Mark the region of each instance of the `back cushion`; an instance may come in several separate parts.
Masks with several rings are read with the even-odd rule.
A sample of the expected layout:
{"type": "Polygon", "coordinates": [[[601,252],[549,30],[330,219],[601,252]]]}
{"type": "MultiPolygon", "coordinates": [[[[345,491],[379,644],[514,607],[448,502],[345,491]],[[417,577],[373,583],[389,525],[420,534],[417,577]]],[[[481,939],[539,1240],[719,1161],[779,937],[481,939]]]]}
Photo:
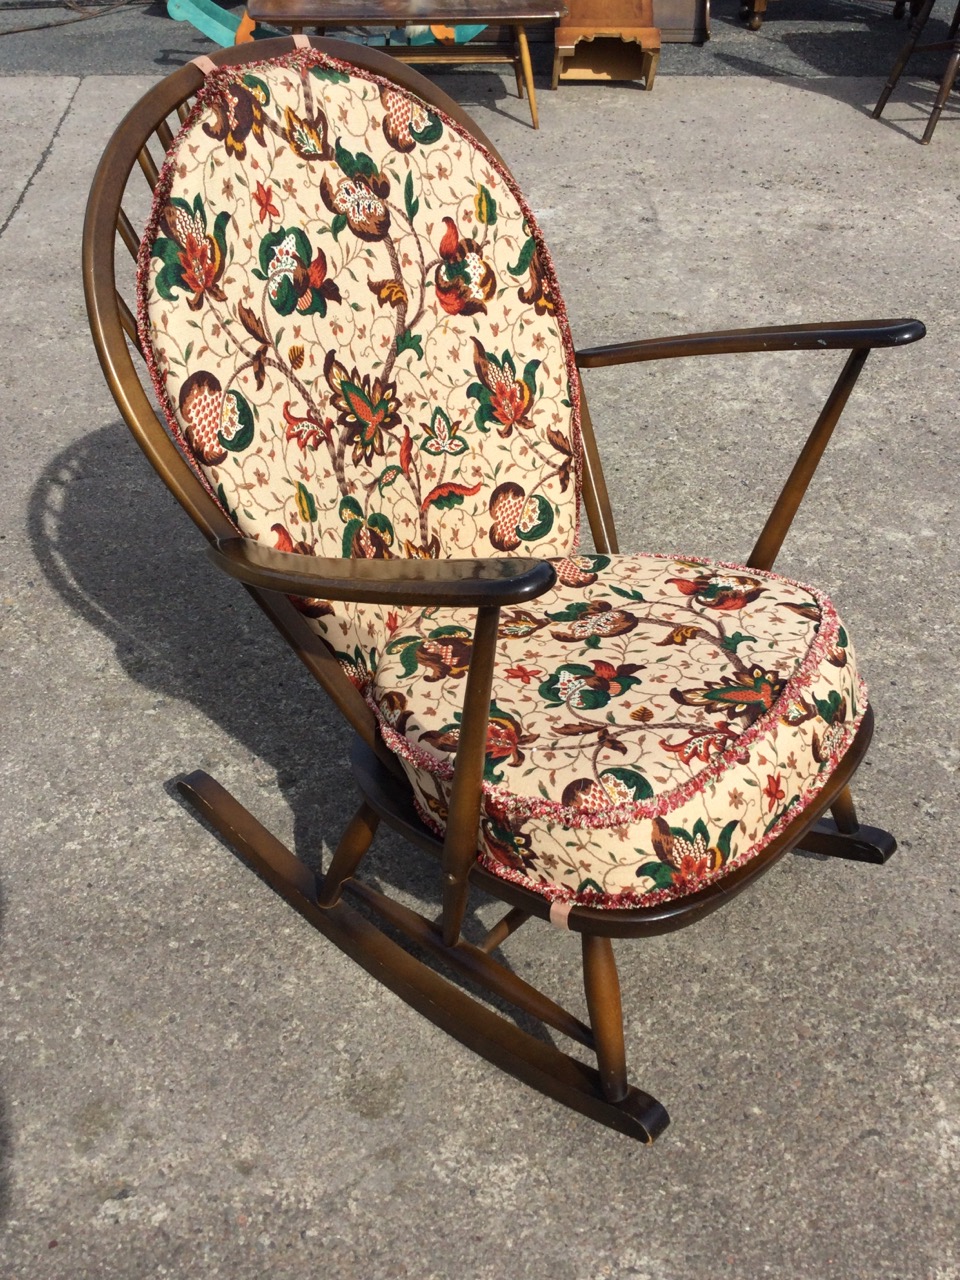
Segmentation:
{"type": "Polygon", "coordinates": [[[282,59],[212,72],[165,165],[140,257],[140,326],[155,382],[173,429],[241,531],[281,549],[327,556],[465,557],[504,554],[565,555],[575,546],[579,512],[579,428],[572,349],[552,267],[536,227],[510,176],[460,127],[394,85],[313,51],[299,50],[282,59]]]}

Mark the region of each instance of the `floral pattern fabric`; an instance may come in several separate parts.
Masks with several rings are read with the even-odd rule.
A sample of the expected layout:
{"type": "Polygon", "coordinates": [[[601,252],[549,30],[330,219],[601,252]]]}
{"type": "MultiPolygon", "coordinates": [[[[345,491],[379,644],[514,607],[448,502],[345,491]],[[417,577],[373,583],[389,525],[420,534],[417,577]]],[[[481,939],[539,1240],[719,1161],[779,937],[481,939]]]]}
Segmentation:
{"type": "MultiPolygon", "coordinates": [[[[579,419],[572,349],[553,271],[532,215],[504,169],[457,125],[398,87],[309,49],[275,60],[211,72],[164,168],[140,259],[140,328],[170,425],[241,532],[282,550],[324,556],[413,557],[568,554],[575,545],[579,521],[579,419]]],[[[311,610],[317,631],[342,643],[340,622],[351,627],[350,651],[364,643],[370,610],[319,610],[311,610]]]]}
{"type": "MultiPolygon", "coordinates": [[[[372,558],[531,555],[555,560],[558,586],[527,607],[503,609],[488,736],[479,857],[491,870],[556,900],[606,907],[646,905],[690,893],[750,859],[814,798],[857,729],[866,704],[845,632],[826,598],[774,575],[695,560],[576,555],[580,488],[579,406],[572,348],[553,270],[534,220],[508,174],[460,127],[398,87],[312,50],[211,73],[164,166],[139,261],[139,328],[169,429],[242,534],[294,554],[372,558]]],[[[385,738],[404,763],[425,821],[443,830],[475,618],[467,611],[402,609],[302,599],[295,602],[375,709],[385,738]]]]}
{"type": "MultiPolygon", "coordinates": [[[[487,744],[480,856],[487,868],[558,900],[608,907],[647,906],[692,892],[749,860],[812,801],[856,731],[867,703],[846,632],[826,597],[804,586],[758,571],[662,557],[584,555],[558,561],[558,586],[526,607],[502,610],[487,744]]],[[[389,628],[368,692],[389,744],[404,762],[424,819],[438,831],[444,828],[472,640],[472,615],[461,610],[410,612],[389,628]]]]}

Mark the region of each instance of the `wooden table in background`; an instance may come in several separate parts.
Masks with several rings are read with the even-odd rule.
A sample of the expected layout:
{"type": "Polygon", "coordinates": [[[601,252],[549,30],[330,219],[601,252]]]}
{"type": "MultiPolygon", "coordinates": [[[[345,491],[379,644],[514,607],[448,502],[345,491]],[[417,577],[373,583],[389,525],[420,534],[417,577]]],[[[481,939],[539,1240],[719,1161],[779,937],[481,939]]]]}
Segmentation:
{"type": "Polygon", "coordinates": [[[526,89],[534,129],[539,126],[529,48],[525,29],[530,23],[555,22],[565,11],[564,0],[250,0],[247,11],[254,22],[289,28],[296,34],[308,27],[325,33],[348,27],[402,27],[410,24],[447,26],[481,24],[508,28],[513,36],[511,42],[469,42],[461,44],[385,45],[382,50],[403,62],[422,64],[508,63],[514,67],[520,97],[526,89]]]}

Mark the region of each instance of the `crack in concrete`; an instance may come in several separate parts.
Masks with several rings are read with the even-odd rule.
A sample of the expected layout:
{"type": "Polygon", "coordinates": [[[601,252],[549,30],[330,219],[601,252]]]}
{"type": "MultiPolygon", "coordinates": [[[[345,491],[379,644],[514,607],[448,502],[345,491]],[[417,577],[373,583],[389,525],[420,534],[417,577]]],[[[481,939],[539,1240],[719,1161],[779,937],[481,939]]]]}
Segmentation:
{"type": "Polygon", "coordinates": [[[79,77],[75,87],[57,123],[54,131],[48,143],[42,152],[33,170],[27,180],[18,198],[0,227],[0,241],[24,202],[30,189],[43,168],[58,138],[64,122],[85,77],[79,77]]]}

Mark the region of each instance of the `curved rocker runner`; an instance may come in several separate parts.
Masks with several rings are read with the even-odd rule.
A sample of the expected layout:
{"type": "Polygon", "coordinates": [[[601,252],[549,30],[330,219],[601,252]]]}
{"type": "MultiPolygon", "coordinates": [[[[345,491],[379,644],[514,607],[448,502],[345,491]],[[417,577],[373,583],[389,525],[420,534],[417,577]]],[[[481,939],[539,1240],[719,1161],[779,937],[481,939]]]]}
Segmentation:
{"type": "Polygon", "coordinates": [[[771,572],[775,557],[870,350],[913,343],[925,330],[914,320],[766,327],[574,349],[553,267],[534,216],[498,153],[459,107],[419,74],[376,50],[300,36],[232,49],[177,70],[133,107],[110,143],[93,184],[84,236],[84,273],[90,322],[105,375],[132,433],[206,539],[213,562],[243,584],[342,712],[353,731],[351,761],[361,800],[323,875],[316,876],[210,777],[194,772],[179,784],[188,801],[319,931],[420,1012],[486,1058],[569,1107],[647,1143],[668,1124],[664,1107],[628,1081],[619,983],[612,942],[679,929],[718,908],[792,847],[881,863],[895,848],[888,834],[860,825],[847,784],[869,743],[873,719],[848,632],[826,595],[771,572]],[[773,350],[845,351],[839,376],[746,563],[620,551],[579,372],[640,361],[773,350]],[[574,1015],[502,964],[495,954],[530,920],[580,936],[587,1020],[574,1015]],[[438,862],[441,915],[435,922],[370,886],[360,872],[381,821],[438,862]],[[461,935],[471,891],[501,899],[506,913],[477,945],[461,935]],[[532,1035],[463,989],[460,979],[574,1042],[572,1054],[532,1035]],[[141,235],[122,206],[136,168],[154,189],[153,210],[141,235]],[[114,270],[117,238],[138,262],[124,299],[114,270]],[[577,548],[582,505],[594,550],[577,548]]]}

